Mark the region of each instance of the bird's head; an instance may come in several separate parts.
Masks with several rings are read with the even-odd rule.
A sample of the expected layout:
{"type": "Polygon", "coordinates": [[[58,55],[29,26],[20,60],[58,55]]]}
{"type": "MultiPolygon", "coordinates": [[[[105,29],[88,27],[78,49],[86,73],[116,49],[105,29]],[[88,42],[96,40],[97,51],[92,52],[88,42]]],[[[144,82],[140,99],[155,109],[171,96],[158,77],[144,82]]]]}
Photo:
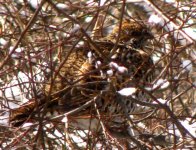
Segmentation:
{"type": "MultiPolygon", "coordinates": [[[[122,43],[130,44],[132,46],[136,48],[139,48],[145,45],[146,41],[150,39],[153,39],[153,36],[149,29],[146,26],[142,25],[135,21],[128,20],[124,20],[122,23],[121,29],[120,32],[119,42],[122,43]]],[[[119,25],[117,25],[113,30],[111,34],[109,35],[109,39],[113,42],[115,42],[117,40],[119,32],[119,25]]]]}

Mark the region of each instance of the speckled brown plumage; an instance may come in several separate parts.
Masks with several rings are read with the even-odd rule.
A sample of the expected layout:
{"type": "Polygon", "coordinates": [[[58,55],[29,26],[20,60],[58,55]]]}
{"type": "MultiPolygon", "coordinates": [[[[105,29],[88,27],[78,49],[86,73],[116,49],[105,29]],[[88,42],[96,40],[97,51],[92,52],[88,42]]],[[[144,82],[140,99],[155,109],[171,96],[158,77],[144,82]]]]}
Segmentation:
{"type": "MultiPolygon", "coordinates": [[[[106,94],[103,94],[97,104],[98,109],[100,110],[101,114],[105,115],[122,114],[122,108],[115,99],[116,95],[110,88],[111,84],[115,89],[117,91],[126,87],[135,87],[137,84],[144,85],[152,79],[152,70],[150,70],[153,65],[150,55],[141,49],[146,41],[152,38],[151,33],[145,27],[135,22],[126,20],[122,22],[121,34],[116,49],[112,54],[111,51],[115,46],[118,35],[119,26],[117,25],[107,37],[98,41],[94,41],[98,48],[108,59],[101,57],[93,47],[88,43],[80,47],[73,50],[62,65],[59,71],[48,82],[44,87],[41,96],[33,99],[20,107],[11,111],[10,122],[12,126],[19,126],[27,120],[31,118],[44,107],[49,110],[52,108],[60,112],[67,112],[82,105],[86,102],[96,97],[103,90],[107,90],[106,94]]],[[[92,111],[96,116],[95,109],[91,110],[89,108],[80,112],[77,116],[86,115],[86,116],[91,115],[92,111]]],[[[130,111],[133,109],[133,105],[129,100],[125,100],[125,103],[130,111]]]]}

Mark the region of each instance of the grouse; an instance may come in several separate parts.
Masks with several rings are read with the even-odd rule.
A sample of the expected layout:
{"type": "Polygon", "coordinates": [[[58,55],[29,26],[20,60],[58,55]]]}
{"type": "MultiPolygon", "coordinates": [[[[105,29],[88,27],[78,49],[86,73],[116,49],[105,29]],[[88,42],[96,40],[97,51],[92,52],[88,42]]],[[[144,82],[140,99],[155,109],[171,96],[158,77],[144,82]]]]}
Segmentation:
{"type": "MultiPolygon", "coordinates": [[[[88,119],[97,120],[101,116],[102,120],[109,126],[120,117],[123,123],[127,118],[121,116],[124,114],[123,108],[116,99],[118,98],[117,90],[118,91],[124,88],[131,87],[135,88],[134,98],[142,100],[144,92],[137,88],[137,85],[144,86],[153,80],[153,62],[150,54],[145,49],[145,43],[154,37],[147,27],[135,21],[129,20],[123,20],[121,28],[117,24],[109,35],[99,40],[94,40],[93,43],[86,41],[84,45],[76,48],[70,52],[67,53],[63,62],[61,62],[54,74],[44,86],[41,93],[36,97],[31,99],[26,103],[17,108],[11,110],[10,117],[10,124],[15,127],[21,126],[24,122],[36,121],[37,114],[43,112],[51,112],[56,111],[59,113],[66,113],[82,106],[88,102],[93,100],[93,103],[75,114],[71,114],[69,117],[73,124],[80,124],[79,120],[88,119]]],[[[128,113],[134,110],[134,105],[130,98],[121,99],[126,106],[128,113]]]]}

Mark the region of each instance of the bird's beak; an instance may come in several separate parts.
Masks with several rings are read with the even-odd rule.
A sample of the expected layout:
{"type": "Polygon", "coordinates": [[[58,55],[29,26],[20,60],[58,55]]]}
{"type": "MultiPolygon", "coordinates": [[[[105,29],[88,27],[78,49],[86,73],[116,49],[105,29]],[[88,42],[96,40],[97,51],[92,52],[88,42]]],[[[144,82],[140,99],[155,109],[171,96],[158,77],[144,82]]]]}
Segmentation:
{"type": "Polygon", "coordinates": [[[143,32],[143,34],[146,38],[147,39],[154,39],[154,37],[151,31],[147,29],[145,29],[141,32],[143,32]]]}

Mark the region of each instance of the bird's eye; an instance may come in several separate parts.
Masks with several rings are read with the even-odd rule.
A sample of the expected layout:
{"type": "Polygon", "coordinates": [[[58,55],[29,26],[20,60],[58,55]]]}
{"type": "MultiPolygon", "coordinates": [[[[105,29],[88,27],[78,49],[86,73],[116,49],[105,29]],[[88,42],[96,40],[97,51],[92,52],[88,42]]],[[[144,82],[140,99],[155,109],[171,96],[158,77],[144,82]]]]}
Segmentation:
{"type": "Polygon", "coordinates": [[[135,31],[131,32],[131,35],[134,36],[140,36],[141,34],[141,32],[135,31]]]}

